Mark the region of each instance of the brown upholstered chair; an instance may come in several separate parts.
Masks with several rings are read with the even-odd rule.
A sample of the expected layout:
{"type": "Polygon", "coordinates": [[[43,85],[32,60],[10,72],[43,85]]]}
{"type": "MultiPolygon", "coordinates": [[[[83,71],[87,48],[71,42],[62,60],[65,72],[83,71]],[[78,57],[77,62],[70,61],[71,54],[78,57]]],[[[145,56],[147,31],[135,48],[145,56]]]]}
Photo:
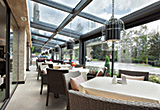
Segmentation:
{"type": "Polygon", "coordinates": [[[77,77],[82,74],[78,71],[76,71],[74,72],[63,74],[63,78],[65,87],[67,102],[67,110],[69,110],[69,105],[68,92],[71,88],[70,81],[71,76],[73,78],[77,77]]]}
{"type": "Polygon", "coordinates": [[[119,76],[117,77],[121,78],[121,74],[123,74],[133,76],[144,76],[144,81],[148,81],[149,73],[149,72],[133,71],[125,70],[119,70],[119,76]]]}
{"type": "Polygon", "coordinates": [[[54,93],[55,97],[58,97],[58,93],[59,94],[67,95],[66,94],[64,83],[62,76],[64,73],[68,73],[68,70],[59,70],[55,69],[47,68],[47,76],[48,80],[47,89],[47,93],[46,106],[48,106],[49,94],[50,92],[54,93]]]}
{"type": "Polygon", "coordinates": [[[160,104],[154,103],[147,103],[131,101],[125,101],[113,99],[105,98],[91,95],[83,93],[77,92],[78,91],[69,90],[69,98],[70,110],[160,110],[160,104]]]}

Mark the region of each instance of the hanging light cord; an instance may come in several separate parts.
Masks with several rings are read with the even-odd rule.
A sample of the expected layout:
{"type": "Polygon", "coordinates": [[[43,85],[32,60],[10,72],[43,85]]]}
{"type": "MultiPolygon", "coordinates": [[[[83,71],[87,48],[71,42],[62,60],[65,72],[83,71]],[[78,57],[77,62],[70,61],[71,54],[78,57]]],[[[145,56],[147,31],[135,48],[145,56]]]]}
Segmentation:
{"type": "Polygon", "coordinates": [[[112,18],[114,18],[114,0],[112,0],[112,18]]]}

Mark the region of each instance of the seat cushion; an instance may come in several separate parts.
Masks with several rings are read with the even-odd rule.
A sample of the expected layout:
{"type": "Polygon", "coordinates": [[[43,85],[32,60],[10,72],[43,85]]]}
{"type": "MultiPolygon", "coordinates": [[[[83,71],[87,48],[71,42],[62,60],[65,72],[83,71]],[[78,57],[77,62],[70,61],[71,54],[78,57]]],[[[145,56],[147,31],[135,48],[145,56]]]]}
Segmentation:
{"type": "Polygon", "coordinates": [[[85,82],[84,78],[81,74],[80,76],[74,78],[70,78],[71,89],[72,88],[74,90],[79,91],[79,84],[83,82],[85,82]]]}
{"type": "Polygon", "coordinates": [[[43,74],[47,74],[47,70],[46,69],[48,68],[44,68],[42,71],[43,74]]]}
{"type": "Polygon", "coordinates": [[[133,76],[122,74],[121,73],[121,77],[123,76],[127,77],[125,78],[127,79],[137,80],[144,81],[144,78],[146,77],[142,76],[133,76]]]}
{"type": "Polygon", "coordinates": [[[97,76],[103,76],[103,70],[101,68],[96,75],[97,76]]]}

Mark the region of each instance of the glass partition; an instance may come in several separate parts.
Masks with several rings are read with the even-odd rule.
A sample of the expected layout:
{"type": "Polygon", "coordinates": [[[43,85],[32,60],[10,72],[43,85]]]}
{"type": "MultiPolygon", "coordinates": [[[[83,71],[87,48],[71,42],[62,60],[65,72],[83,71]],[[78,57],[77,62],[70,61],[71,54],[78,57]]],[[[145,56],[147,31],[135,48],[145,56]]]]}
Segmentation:
{"type": "Polygon", "coordinates": [[[17,50],[18,52],[18,47],[16,47],[17,43],[16,45],[17,36],[19,36],[19,29],[14,17],[13,16],[11,13],[10,22],[10,94],[12,93],[17,83],[18,79],[18,69],[17,67],[18,65],[16,61],[18,57],[17,50]]]}
{"type": "Polygon", "coordinates": [[[6,75],[6,61],[5,57],[6,45],[6,7],[1,4],[1,1],[0,4],[0,11],[1,9],[0,16],[0,109],[2,105],[5,100],[6,88],[6,81],[5,83],[6,75]]]}

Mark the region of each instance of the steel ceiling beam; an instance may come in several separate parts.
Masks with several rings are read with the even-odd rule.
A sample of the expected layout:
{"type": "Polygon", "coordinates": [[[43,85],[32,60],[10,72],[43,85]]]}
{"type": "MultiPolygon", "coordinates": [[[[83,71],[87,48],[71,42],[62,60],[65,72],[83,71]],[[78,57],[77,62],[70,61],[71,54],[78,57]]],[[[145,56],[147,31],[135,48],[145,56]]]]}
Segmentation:
{"type": "MultiPolygon", "coordinates": [[[[53,25],[52,25],[48,23],[40,22],[41,21],[37,22],[32,22],[30,23],[32,28],[35,28],[41,30],[50,32],[55,33],[56,33],[57,26],[53,25]]],[[[63,35],[69,37],[76,38],[74,39],[79,39],[81,35],[81,34],[75,31],[69,29],[65,29],[65,28],[61,30],[58,34],[63,35]]]]}
{"type": "MultiPolygon", "coordinates": [[[[125,29],[133,28],[133,27],[142,25],[143,24],[144,24],[160,19],[160,1],[156,2],[150,5],[143,8],[132,13],[121,18],[123,21],[125,25],[125,29]]],[[[96,38],[102,36],[101,30],[102,32],[102,27],[101,27],[99,28],[98,28],[81,36],[80,39],[80,40],[85,41],[96,38]]]]}
{"type": "Polygon", "coordinates": [[[55,33],[52,34],[48,41],[45,42],[43,46],[45,46],[50,40],[54,38],[54,36],[60,32],[71,20],[72,22],[72,18],[73,19],[87,6],[92,0],[81,0],[76,6],[73,10],[72,13],[67,16],[57,28],[55,33]]]}
{"type": "MultiPolygon", "coordinates": [[[[47,40],[50,36],[45,35],[33,32],[31,32],[31,34],[38,37],[47,38],[47,40]]],[[[54,38],[52,39],[58,41],[62,42],[66,42],[68,41],[57,38],[54,38]]]]}
{"type": "MultiPolygon", "coordinates": [[[[74,9],[70,7],[56,2],[49,0],[32,0],[32,1],[45,5],[50,7],[53,8],[63,11],[68,13],[72,13],[72,12],[74,9]]],[[[106,20],[98,17],[84,12],[81,12],[77,15],[79,16],[86,19],[96,22],[101,23],[99,24],[103,24],[107,21],[106,20]]]]}

